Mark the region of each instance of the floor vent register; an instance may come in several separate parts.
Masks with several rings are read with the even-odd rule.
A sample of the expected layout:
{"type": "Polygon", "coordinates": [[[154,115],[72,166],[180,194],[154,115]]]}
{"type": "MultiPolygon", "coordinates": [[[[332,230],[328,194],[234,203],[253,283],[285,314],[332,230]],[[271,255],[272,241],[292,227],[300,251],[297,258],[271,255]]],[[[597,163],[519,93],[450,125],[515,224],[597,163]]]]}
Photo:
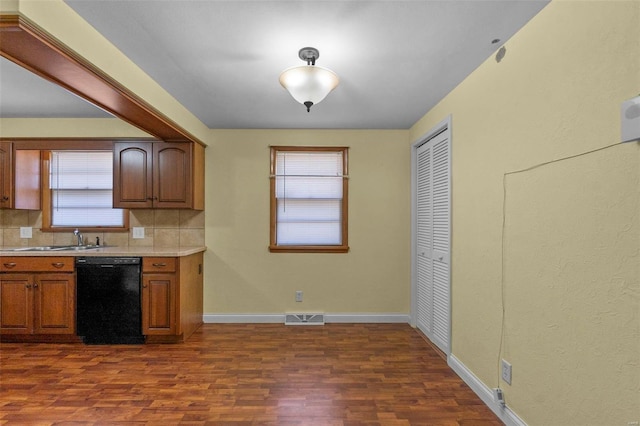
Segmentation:
{"type": "Polygon", "coordinates": [[[325,325],[324,314],[316,313],[294,313],[290,314],[285,314],[285,325],[325,325]]]}

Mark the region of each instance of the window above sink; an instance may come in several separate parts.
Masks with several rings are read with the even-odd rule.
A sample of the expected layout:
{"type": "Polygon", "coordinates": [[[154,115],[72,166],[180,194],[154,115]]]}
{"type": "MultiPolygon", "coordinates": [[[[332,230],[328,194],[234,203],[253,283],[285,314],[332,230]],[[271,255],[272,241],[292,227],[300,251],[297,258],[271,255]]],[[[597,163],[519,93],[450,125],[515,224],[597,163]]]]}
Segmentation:
{"type": "Polygon", "coordinates": [[[43,152],[44,183],[43,188],[43,230],[52,231],[68,231],[74,228],[93,229],[98,228],[103,231],[112,230],[122,231],[128,228],[128,220],[127,210],[113,208],[113,152],[104,150],[52,150],[43,152]]]}

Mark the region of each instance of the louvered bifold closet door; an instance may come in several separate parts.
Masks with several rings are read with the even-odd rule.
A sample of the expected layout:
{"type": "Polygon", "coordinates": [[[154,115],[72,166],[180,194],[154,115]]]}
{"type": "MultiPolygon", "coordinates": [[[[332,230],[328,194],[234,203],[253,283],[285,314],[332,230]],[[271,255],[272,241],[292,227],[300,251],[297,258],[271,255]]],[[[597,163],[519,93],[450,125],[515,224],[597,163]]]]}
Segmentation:
{"type": "Polygon", "coordinates": [[[432,258],[433,236],[432,172],[431,157],[431,144],[425,144],[417,149],[417,263],[417,312],[417,327],[427,335],[431,335],[433,324],[433,271],[432,258]]]}
{"type": "Polygon", "coordinates": [[[417,326],[441,349],[448,354],[450,350],[450,192],[450,152],[449,133],[446,131],[436,136],[417,149],[417,263],[417,326]]]}
{"type": "Polygon", "coordinates": [[[433,306],[434,310],[433,329],[433,342],[442,349],[445,353],[449,353],[450,317],[450,270],[449,266],[450,260],[450,158],[449,141],[446,134],[442,134],[433,139],[432,154],[433,230],[433,306]]]}

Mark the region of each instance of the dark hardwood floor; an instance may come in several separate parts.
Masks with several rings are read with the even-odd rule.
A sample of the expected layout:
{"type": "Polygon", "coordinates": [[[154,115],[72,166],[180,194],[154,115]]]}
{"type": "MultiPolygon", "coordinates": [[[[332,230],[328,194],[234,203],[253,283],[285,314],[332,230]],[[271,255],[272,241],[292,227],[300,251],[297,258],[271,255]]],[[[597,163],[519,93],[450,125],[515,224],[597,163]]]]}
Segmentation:
{"type": "Polygon", "coordinates": [[[205,324],[184,344],[115,345],[91,346],[80,344],[25,344],[1,343],[0,351],[0,424],[46,425],[87,424],[219,425],[253,424],[292,425],[502,425],[497,418],[445,363],[419,333],[406,324],[328,324],[324,326],[286,326],[278,324],[205,324]]]}

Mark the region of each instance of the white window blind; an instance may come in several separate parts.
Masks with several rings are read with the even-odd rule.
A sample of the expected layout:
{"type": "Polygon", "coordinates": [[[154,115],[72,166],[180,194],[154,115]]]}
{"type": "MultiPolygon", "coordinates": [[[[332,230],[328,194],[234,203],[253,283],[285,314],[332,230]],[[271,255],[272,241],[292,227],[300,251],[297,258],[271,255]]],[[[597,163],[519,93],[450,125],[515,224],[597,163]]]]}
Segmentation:
{"type": "Polygon", "coordinates": [[[276,199],[277,205],[276,236],[278,245],[342,245],[343,152],[328,152],[316,151],[312,152],[278,151],[276,157],[276,199]]]}
{"type": "Polygon", "coordinates": [[[112,209],[113,160],[112,151],[52,151],[49,180],[52,193],[52,212],[51,216],[52,226],[68,227],[116,227],[123,226],[123,209],[112,209]]]}

